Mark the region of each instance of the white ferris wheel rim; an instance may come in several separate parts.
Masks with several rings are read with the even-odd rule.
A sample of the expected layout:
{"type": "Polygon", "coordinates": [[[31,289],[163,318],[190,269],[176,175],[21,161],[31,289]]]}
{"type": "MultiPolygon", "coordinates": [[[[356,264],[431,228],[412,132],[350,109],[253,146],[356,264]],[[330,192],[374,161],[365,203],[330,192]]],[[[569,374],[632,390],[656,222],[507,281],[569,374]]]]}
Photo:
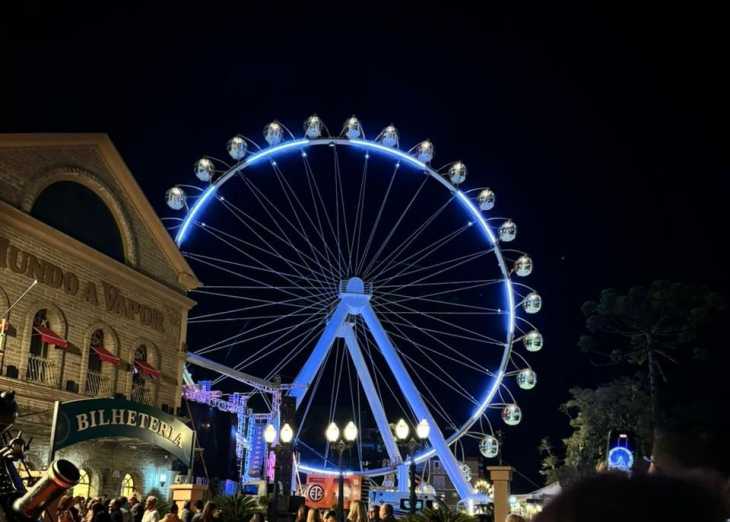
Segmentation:
{"type": "MultiPolygon", "coordinates": [[[[178,247],[182,246],[194,218],[201,212],[216,190],[237,174],[264,159],[274,157],[278,154],[293,149],[321,145],[339,145],[362,148],[388,155],[399,161],[404,161],[422,170],[440,183],[455,196],[472,216],[483,232],[494,251],[502,276],[508,303],[508,323],[503,355],[498,370],[477,409],[458,430],[445,440],[450,447],[466,434],[484,413],[502,384],[509,361],[514,339],[515,319],[515,302],[510,273],[496,237],[481,212],[463,191],[453,185],[434,169],[415,157],[397,148],[389,147],[377,142],[364,139],[350,139],[335,137],[321,137],[312,139],[304,138],[281,142],[252,154],[227,170],[200,195],[183,220],[175,237],[175,241],[178,247]]],[[[397,465],[358,471],[336,471],[300,464],[299,469],[306,472],[335,475],[342,473],[346,475],[381,476],[391,472],[397,465]]],[[[420,463],[434,456],[436,452],[435,448],[430,449],[415,456],[415,462],[420,463]]],[[[404,463],[409,464],[411,459],[405,459],[404,463]]]]}

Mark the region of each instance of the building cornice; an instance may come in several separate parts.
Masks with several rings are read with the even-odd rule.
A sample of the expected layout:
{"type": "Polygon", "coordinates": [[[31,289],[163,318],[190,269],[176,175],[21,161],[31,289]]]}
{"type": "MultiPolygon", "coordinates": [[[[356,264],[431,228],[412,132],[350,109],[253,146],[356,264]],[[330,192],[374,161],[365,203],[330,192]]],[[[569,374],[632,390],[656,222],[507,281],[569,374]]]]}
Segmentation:
{"type": "Polygon", "coordinates": [[[71,258],[77,259],[87,264],[102,274],[110,276],[114,280],[122,282],[141,294],[147,294],[170,304],[187,310],[193,307],[196,303],[185,295],[117,261],[110,258],[77,240],[45,224],[4,202],[0,202],[0,221],[24,235],[55,249],[71,258]]]}
{"type": "Polygon", "coordinates": [[[0,148],[68,148],[91,147],[97,150],[111,173],[120,185],[129,198],[135,210],[140,216],[163,253],[176,271],[178,283],[188,291],[202,286],[159,218],[107,134],[98,134],[0,134],[0,148]]]}

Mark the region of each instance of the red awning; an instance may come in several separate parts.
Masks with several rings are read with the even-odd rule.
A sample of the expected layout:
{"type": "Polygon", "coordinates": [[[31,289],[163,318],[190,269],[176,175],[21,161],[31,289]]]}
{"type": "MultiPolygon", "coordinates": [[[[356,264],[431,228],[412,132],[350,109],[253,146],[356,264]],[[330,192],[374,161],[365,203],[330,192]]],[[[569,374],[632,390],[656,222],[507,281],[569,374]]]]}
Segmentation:
{"type": "Polygon", "coordinates": [[[58,348],[67,348],[67,341],[62,337],[53,331],[49,328],[44,327],[40,326],[34,326],[34,330],[39,334],[40,334],[42,342],[54,345],[58,348]]]}
{"type": "Polygon", "coordinates": [[[147,362],[135,359],[135,364],[144,374],[153,379],[158,379],[161,375],[161,373],[147,362]]]}
{"type": "Polygon", "coordinates": [[[106,349],[102,347],[95,346],[91,346],[91,350],[97,355],[102,362],[107,362],[112,364],[115,366],[119,366],[120,360],[106,349]]]}

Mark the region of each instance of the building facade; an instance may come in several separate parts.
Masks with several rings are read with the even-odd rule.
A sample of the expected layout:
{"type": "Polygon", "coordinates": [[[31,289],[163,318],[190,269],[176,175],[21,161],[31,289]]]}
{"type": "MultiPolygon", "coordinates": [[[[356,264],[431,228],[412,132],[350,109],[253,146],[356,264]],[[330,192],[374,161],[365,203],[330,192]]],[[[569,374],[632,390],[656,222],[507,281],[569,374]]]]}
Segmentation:
{"type": "MultiPolygon", "coordinates": [[[[122,397],[174,414],[180,405],[188,310],[195,304],[186,294],[200,284],[107,136],[67,134],[62,135],[0,135],[0,317],[5,316],[10,306],[22,297],[8,315],[0,351],[0,390],[15,390],[22,416],[13,430],[22,430],[24,440],[34,439],[26,454],[29,468],[41,469],[47,465],[53,403],[91,398],[122,397]]],[[[171,456],[153,446],[131,439],[103,439],[75,444],[57,453],[82,469],[82,483],[76,493],[88,496],[105,493],[112,496],[135,491],[143,495],[155,489],[164,495],[171,480],[171,456]]]]}

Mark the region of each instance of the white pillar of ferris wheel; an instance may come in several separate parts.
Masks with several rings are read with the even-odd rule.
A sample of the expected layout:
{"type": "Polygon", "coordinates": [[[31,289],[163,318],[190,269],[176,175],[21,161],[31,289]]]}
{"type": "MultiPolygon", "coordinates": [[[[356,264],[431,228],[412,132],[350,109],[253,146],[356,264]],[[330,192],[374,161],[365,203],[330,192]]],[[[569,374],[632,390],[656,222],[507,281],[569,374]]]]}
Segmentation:
{"type": "Polygon", "coordinates": [[[373,336],[376,343],[380,349],[404,396],[419,419],[426,419],[431,428],[428,438],[434,450],[461,499],[465,499],[473,495],[473,489],[463,476],[458,463],[450,449],[437,423],[431,414],[419,392],[381,324],[372,307],[368,304],[361,309],[361,314],[373,336]]]}
{"type": "Polygon", "coordinates": [[[341,299],[334,311],[331,318],[325,328],[312,353],[293,382],[290,395],[296,397],[296,407],[298,409],[308,389],[325,359],[333,343],[339,329],[349,313],[349,306],[341,299]]]}
{"type": "Polygon", "coordinates": [[[355,366],[357,374],[361,382],[376,423],[385,445],[391,463],[396,464],[401,462],[400,454],[395,441],[386,416],[384,410],[382,403],[378,394],[359,345],[352,323],[346,322],[340,329],[341,335],[344,339],[355,366]]]}

